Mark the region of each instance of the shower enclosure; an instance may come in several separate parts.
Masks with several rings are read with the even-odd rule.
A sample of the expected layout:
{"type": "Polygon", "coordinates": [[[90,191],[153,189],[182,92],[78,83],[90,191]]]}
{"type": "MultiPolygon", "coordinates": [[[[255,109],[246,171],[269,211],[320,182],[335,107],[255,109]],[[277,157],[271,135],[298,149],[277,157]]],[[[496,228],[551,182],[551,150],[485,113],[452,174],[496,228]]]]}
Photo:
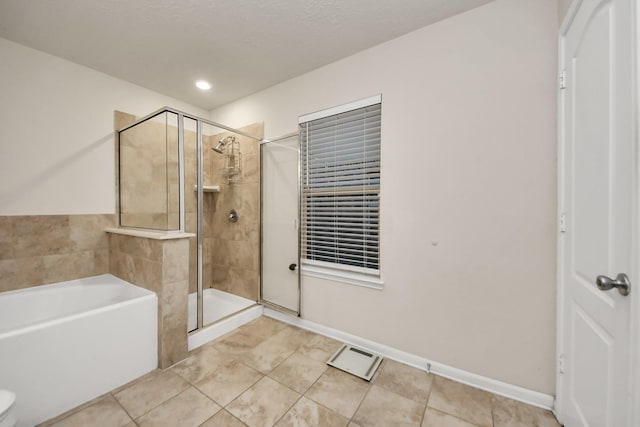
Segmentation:
{"type": "Polygon", "coordinates": [[[235,129],[168,108],[164,108],[134,122],[118,132],[119,140],[119,212],[120,226],[165,232],[185,232],[194,234],[190,237],[188,315],[188,331],[192,332],[253,306],[260,300],[261,182],[260,142],[263,135],[262,123],[235,129]]]}

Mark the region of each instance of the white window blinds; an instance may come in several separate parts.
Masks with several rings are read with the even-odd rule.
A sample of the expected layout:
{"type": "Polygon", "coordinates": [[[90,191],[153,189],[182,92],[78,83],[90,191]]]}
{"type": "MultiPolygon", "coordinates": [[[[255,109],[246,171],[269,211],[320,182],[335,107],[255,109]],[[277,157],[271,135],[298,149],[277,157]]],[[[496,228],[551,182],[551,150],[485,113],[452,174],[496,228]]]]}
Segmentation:
{"type": "Polygon", "coordinates": [[[380,170],[381,104],[378,96],[377,103],[300,123],[301,147],[301,241],[302,257],[304,261],[335,268],[378,275],[379,265],[379,206],[380,170]]]}

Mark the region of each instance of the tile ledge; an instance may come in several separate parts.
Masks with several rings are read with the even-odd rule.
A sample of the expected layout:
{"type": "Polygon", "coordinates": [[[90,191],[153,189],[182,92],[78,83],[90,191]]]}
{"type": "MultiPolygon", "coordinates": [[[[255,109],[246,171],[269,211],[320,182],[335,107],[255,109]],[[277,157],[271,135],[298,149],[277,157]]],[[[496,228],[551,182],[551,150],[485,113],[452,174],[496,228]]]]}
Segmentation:
{"type": "Polygon", "coordinates": [[[152,239],[159,240],[165,240],[180,239],[187,238],[196,237],[197,234],[178,231],[168,231],[164,232],[145,230],[141,229],[127,228],[107,228],[103,230],[108,233],[132,236],[152,239]]]}

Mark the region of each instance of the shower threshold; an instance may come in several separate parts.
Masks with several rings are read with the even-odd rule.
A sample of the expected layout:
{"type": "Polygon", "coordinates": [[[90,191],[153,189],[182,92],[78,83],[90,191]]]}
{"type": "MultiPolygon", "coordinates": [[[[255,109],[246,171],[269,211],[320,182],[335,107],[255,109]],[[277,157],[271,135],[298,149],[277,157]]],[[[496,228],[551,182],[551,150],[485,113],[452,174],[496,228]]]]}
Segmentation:
{"type": "MultiPolygon", "coordinates": [[[[203,290],[203,325],[205,326],[245,309],[256,304],[256,302],[239,296],[215,289],[208,288],[203,290]]],[[[197,327],[197,293],[190,293],[188,299],[188,330],[191,331],[197,327]]]]}

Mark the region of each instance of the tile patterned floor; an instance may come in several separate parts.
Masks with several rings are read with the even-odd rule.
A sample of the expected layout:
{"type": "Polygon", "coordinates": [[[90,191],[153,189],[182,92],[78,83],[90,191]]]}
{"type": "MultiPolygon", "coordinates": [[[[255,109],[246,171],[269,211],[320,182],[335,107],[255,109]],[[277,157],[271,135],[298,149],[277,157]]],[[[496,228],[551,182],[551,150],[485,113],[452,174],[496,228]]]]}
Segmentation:
{"type": "Polygon", "coordinates": [[[47,427],[123,427],[146,426],[194,427],[279,426],[341,426],[494,427],[559,427],[558,423],[550,412],[451,381],[390,360],[385,360],[370,383],[326,365],[326,361],[340,346],[340,342],[264,317],[262,317],[192,352],[187,359],[164,371],[155,371],[78,408],[42,424],[47,427]]]}

